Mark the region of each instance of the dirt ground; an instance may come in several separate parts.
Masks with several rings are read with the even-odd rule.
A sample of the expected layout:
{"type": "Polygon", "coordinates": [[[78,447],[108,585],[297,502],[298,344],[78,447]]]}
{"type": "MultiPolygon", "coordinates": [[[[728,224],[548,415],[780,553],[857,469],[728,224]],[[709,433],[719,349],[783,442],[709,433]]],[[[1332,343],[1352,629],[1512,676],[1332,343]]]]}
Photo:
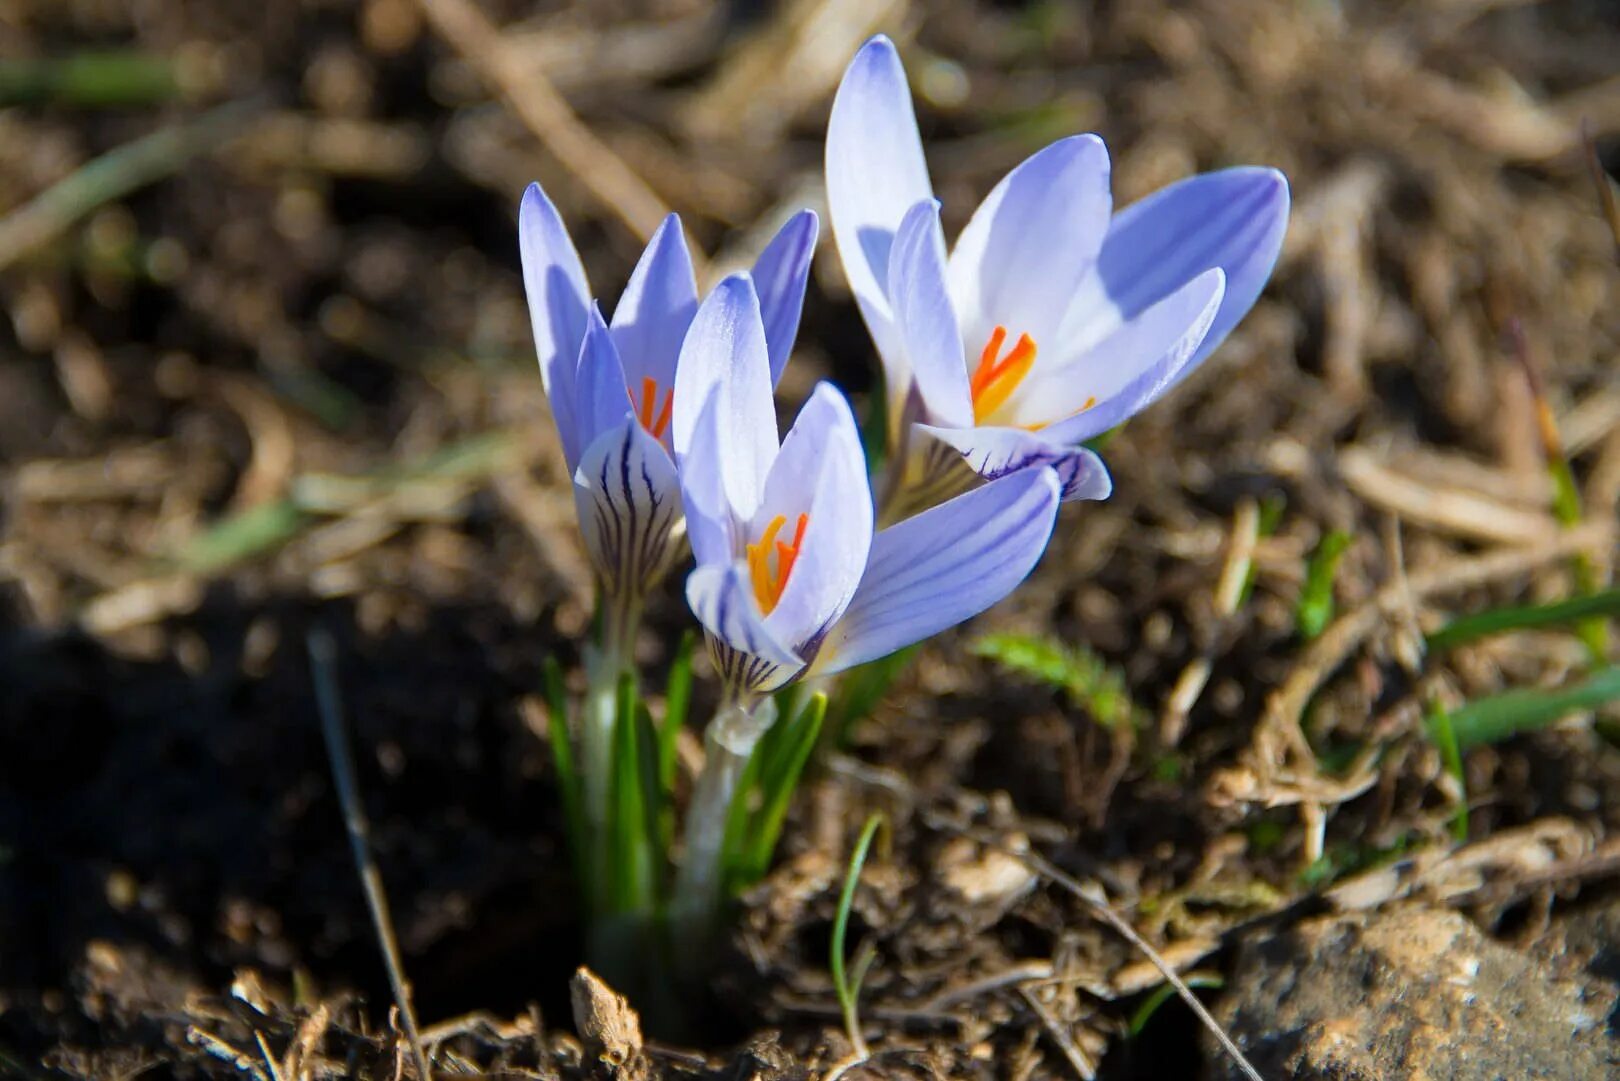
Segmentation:
{"type": "MultiPolygon", "coordinates": [[[[0,0],[0,996],[0,1077],[395,1077],[404,1054],[324,756],[304,645],[312,627],[335,635],[364,793],[415,999],[439,1068],[554,1076],[823,1077],[849,1055],[827,971],[830,918],[854,834],[873,809],[893,825],[861,879],[852,934],[877,948],[861,1011],[874,1057],[845,1077],[1009,1078],[1214,1076],[1222,1055],[1177,1001],[1132,1024],[1161,977],[1084,902],[1017,856],[1029,849],[1086,883],[1198,985],[1218,984],[1244,936],[1280,934],[1321,911],[1422,898],[1517,946],[1611,890],[1620,853],[1620,721],[1599,713],[1466,752],[1467,841],[1456,840],[1458,785],[1423,723],[1425,704],[1576,681],[1588,659],[1572,633],[1527,631],[1420,658],[1422,634],[1457,613],[1569,595],[1576,552],[1605,580],[1615,557],[1620,474],[1620,267],[1581,135],[1620,173],[1620,12],[1600,1],[1000,3],[956,0],[436,2],[430,21],[413,0],[0,0]],[[1055,136],[1097,130],[1110,143],[1118,205],[1190,172],[1244,162],[1280,166],[1293,182],[1295,216],[1272,287],[1205,369],[1107,445],[1114,498],[1067,508],[1045,562],[1012,601],[928,647],[801,792],[773,875],[748,895],[697,1031],[657,1033],[633,1064],[608,1068],[575,1035],[568,990],[582,941],[548,757],[525,711],[548,654],[576,667],[590,584],[529,339],[513,230],[519,192],[538,177],[564,209],[597,289],[612,296],[638,253],[650,206],[678,209],[715,269],[744,264],[791,209],[819,203],[821,140],[832,87],[859,41],[880,28],[902,43],[950,232],[1005,170],[1055,136]],[[1044,634],[1100,657],[1130,700],[1122,715],[999,668],[972,648],[989,630],[1044,634]],[[1350,534],[1327,633],[1304,642],[1294,616],[1309,555],[1331,530],[1350,534]],[[1587,524],[1566,530],[1555,517],[1528,364],[1572,461],[1587,524]]],[[[875,363],[825,234],[784,403],[830,374],[865,406],[875,363]]],[[[658,672],[687,618],[674,587],[654,604],[641,658],[658,672]]]]}

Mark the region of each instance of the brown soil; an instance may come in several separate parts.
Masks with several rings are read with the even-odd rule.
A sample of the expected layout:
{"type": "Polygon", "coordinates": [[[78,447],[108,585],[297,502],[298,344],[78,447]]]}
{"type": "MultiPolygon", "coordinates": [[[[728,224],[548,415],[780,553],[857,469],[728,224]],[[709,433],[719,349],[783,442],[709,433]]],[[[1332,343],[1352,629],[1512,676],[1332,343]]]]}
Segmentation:
{"type": "MultiPolygon", "coordinates": [[[[640,248],[603,173],[558,157],[480,77],[544,71],[606,147],[684,217],[717,266],[737,262],[764,238],[750,225],[815,196],[830,84],[870,27],[846,12],[883,9],[906,54],[950,230],[1005,169],[1054,136],[1095,129],[1109,140],[1120,205],[1190,171],[1249,161],[1281,166],[1293,181],[1296,215],[1272,289],[1213,362],[1108,445],[1116,496],[1067,510],[1044,565],[1013,601],[931,646],[802,792],[773,875],[748,897],[699,1029],[646,1049],[647,1071],[720,1077],[819,1077],[848,1054],[827,971],[829,923],[852,836],[874,808],[894,825],[857,892],[852,937],[878,949],[862,1010],[874,1057],[846,1077],[1073,1077],[1069,1047],[1113,1079],[1197,1076],[1211,1059],[1189,1010],[1169,1003],[1134,1037],[1125,1024],[1159,980],[1140,955],[1014,852],[1027,845],[1086,882],[1182,968],[1221,974],[1237,936],[1341,904],[1325,887],[1459,905],[1489,933],[1526,937],[1615,864],[1620,761],[1614,718],[1587,719],[1468,754],[1469,881],[1448,862],[1455,791],[1420,721],[1428,699],[1574,680],[1586,659],[1570,634],[1519,634],[1416,664],[1414,630],[1490,604],[1565,596],[1572,588],[1520,357],[1538,370],[1586,501],[1585,547],[1601,576],[1613,561],[1620,482],[1620,276],[1579,133],[1584,119],[1611,174],[1620,163],[1620,23],[1605,2],[1055,4],[622,1],[483,5],[506,44],[466,62],[408,0],[152,4],[17,0],[0,11],[0,65],[125,47],[172,58],[173,87],[92,106],[58,89],[0,112],[0,471],[0,1076],[393,1076],[402,1053],[320,740],[303,641],[313,626],[336,634],[363,789],[416,1000],[442,1068],[581,1076],[567,993],[581,939],[547,753],[522,718],[547,653],[576,664],[590,588],[529,343],[512,225],[522,184],[538,177],[564,208],[594,282],[611,295],[640,248]],[[968,647],[989,628],[1051,633],[1116,665],[1142,716],[1136,734],[1106,732],[1080,702],[997,670],[968,647]],[[194,144],[160,151],[158,175],[20,243],[18,208],[99,154],[185,124],[194,144]],[[1306,556],[1330,528],[1355,534],[1336,589],[1340,621],[1316,644],[1301,643],[1293,619],[1306,556]],[[1216,587],[1246,520],[1282,500],[1275,530],[1255,546],[1253,590],[1231,615],[1217,610],[1216,587]],[[1201,661],[1210,678],[1183,718],[1173,689],[1201,661]],[[245,112],[196,129],[207,108],[240,98],[245,112]]],[[[871,351],[825,243],[784,401],[830,374],[861,399],[873,388],[871,351]]],[[[641,648],[652,671],[663,665],[685,616],[674,588],[656,604],[641,648]]]]}

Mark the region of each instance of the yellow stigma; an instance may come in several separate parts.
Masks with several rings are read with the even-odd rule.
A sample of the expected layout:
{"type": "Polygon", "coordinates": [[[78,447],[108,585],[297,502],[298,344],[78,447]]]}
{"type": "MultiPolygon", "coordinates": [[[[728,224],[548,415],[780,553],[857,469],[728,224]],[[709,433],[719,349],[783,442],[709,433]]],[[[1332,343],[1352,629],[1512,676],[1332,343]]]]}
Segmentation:
{"type": "Polygon", "coordinates": [[[808,514],[800,513],[798,517],[793,539],[790,544],[775,539],[786,523],[786,517],[778,514],[770,521],[758,542],[746,545],[747,560],[752,588],[763,613],[770,614],[779,602],[799,554],[808,524],[808,514]]]}

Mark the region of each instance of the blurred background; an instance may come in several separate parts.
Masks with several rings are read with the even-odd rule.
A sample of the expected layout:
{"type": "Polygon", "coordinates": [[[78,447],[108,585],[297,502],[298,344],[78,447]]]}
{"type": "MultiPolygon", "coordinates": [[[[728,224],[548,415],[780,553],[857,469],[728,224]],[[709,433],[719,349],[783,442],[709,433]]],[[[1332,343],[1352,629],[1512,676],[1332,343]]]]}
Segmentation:
{"type": "MultiPolygon", "coordinates": [[[[821,207],[821,141],[833,86],[861,40],[881,30],[901,43],[950,234],[1003,172],[1055,137],[1096,130],[1112,148],[1116,206],[1196,171],[1247,163],[1279,166],[1292,180],[1296,213],[1273,286],[1220,354],[1108,448],[1119,494],[1106,505],[1070,510],[1035,585],[987,622],[1047,629],[1098,653],[1155,716],[1189,659],[1212,656],[1215,670],[1195,713],[1158,729],[1180,764],[1133,783],[1111,741],[1073,711],[1011,698],[957,645],[925,658],[864,755],[934,791],[1008,789],[1020,813],[1047,818],[1144,890],[1191,877],[1220,829],[1198,793],[1244,753],[1264,692],[1280,678],[1302,559],[1328,529],[1355,533],[1339,601],[1366,600],[1387,570],[1387,523],[1400,518],[1413,572],[1495,544],[1535,543],[1555,533],[1526,361],[1537,371],[1594,520],[1613,521],[1620,480],[1615,244],[1599,200],[1620,162],[1620,13],[1600,0],[1238,0],[1020,3],[985,0],[304,0],[0,0],[0,1050],[98,1076],[149,1062],[219,1063],[172,1019],[256,972],[243,1000],[277,1017],[319,994],[354,989],[386,1002],[313,721],[303,634],[316,623],[338,634],[363,781],[425,1020],[485,1009],[509,1018],[537,999],[562,1023],[574,922],[546,756],[521,707],[548,652],[576,661],[591,587],[529,338],[513,227],[520,191],[538,178],[565,214],[596,292],[615,297],[651,228],[677,210],[703,256],[701,280],[745,264],[796,207],[821,207]],[[1282,493],[1288,510],[1256,555],[1255,609],[1236,623],[1210,606],[1234,509],[1282,493]]],[[[823,221],[822,243],[784,404],[830,375],[864,402],[874,361],[823,221]]],[[[1571,779],[1533,785],[1507,767],[1487,775],[1479,832],[1570,810],[1601,835],[1615,817],[1613,746],[1548,750],[1571,779]]],[[[1425,767],[1402,761],[1380,803],[1349,806],[1329,836],[1439,834],[1425,767]]],[[[1466,690],[1558,677],[1578,654],[1549,645],[1483,660],[1457,677],[1466,690]]],[[[769,1021],[813,1045],[828,1018],[759,1002],[719,1028],[715,1046],[769,1021]]],[[[778,911],[751,932],[786,952],[754,971],[790,983],[814,934],[778,911]]],[[[1362,681],[1332,735],[1371,739],[1382,692],[1362,681]]],[[[674,592],[656,607],[643,658],[656,670],[683,620],[674,592]]],[[[858,824],[807,810],[792,852],[858,824]]],[[[1028,928],[966,952],[1027,950],[1028,928]]],[[[1548,597],[1568,584],[1555,573],[1518,587],[1548,597]]],[[[985,1039],[1008,1056],[1013,1027],[985,1039]]]]}

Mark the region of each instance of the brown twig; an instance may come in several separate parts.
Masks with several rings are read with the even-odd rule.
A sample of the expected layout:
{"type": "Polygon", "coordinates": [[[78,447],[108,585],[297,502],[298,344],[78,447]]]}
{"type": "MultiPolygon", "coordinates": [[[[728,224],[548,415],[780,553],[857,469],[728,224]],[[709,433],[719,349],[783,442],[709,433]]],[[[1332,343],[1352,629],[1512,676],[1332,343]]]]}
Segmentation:
{"type": "Polygon", "coordinates": [[[1614,186],[1608,177],[1600,159],[1590,125],[1587,121],[1582,120],[1581,129],[1586,159],[1597,194],[1600,208],[1612,235],[1616,253],[1616,259],[1620,262],[1620,209],[1614,193],[1614,186]]]}
{"type": "Polygon", "coordinates": [[[614,215],[643,242],[650,237],[670,211],[668,206],[618,154],[596,136],[581,120],[544,74],[532,65],[520,63],[503,45],[500,31],[471,0],[417,0],[420,8],[436,30],[507,102],[519,118],[550,152],[614,215]]]}

